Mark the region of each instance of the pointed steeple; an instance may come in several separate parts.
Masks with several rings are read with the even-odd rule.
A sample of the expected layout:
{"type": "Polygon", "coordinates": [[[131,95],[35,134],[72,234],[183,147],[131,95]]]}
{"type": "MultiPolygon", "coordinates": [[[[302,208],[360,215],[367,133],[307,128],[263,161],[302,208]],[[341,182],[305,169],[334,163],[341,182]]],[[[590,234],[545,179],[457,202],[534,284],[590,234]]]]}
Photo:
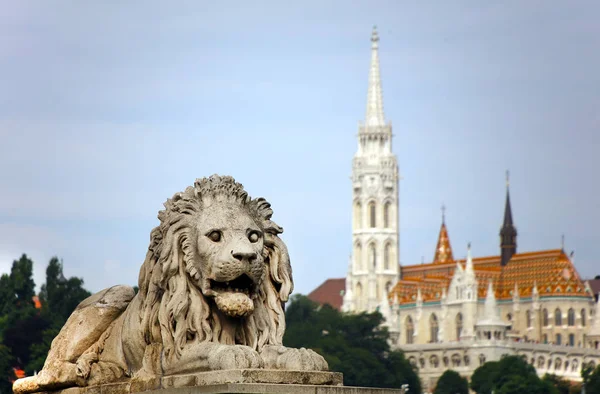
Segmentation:
{"type": "Polygon", "coordinates": [[[446,263],[454,261],[452,250],[449,238],[447,229],[445,223],[445,206],[442,206],[442,222],[438,238],[438,241],[434,257],[434,263],[446,263]]]}
{"type": "Polygon", "coordinates": [[[465,275],[467,279],[474,279],[475,277],[474,267],[473,264],[471,252],[471,245],[470,243],[468,244],[467,257],[465,267],[465,275]]]}
{"type": "Polygon", "coordinates": [[[517,243],[516,245],[517,231],[513,223],[509,189],[509,173],[507,170],[506,177],[506,197],[504,217],[503,224],[500,231],[501,245],[500,243],[501,251],[501,265],[505,266],[516,252],[517,243]]]}
{"type": "Polygon", "coordinates": [[[365,123],[366,126],[385,126],[385,121],[384,117],[382,91],[380,73],[378,50],[379,37],[375,26],[374,25],[371,37],[371,62],[369,74],[369,79],[367,105],[365,123]]]}

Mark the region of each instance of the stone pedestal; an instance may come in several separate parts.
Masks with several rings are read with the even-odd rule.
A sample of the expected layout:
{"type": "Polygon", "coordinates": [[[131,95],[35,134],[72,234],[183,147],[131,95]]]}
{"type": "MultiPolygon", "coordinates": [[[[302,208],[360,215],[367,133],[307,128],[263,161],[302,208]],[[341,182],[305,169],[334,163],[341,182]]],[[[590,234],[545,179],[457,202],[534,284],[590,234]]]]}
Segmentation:
{"type": "Polygon", "coordinates": [[[134,379],[124,382],[94,386],[69,388],[46,393],[49,394],[130,394],[134,393],[155,394],[238,393],[325,394],[356,394],[360,393],[377,394],[400,394],[401,390],[378,389],[354,387],[343,387],[343,374],[335,372],[311,372],[282,370],[244,369],[242,370],[231,370],[211,371],[194,374],[169,376],[160,378],[134,379]]]}

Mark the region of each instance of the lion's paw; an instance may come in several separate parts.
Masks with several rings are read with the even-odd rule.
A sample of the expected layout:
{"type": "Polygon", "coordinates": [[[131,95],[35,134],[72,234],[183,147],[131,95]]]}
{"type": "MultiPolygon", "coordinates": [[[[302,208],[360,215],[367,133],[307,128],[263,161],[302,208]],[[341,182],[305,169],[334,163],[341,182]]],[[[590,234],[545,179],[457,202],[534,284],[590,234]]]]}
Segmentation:
{"type": "Polygon", "coordinates": [[[300,348],[288,348],[283,346],[273,347],[268,346],[261,353],[268,368],[307,371],[328,371],[328,364],[322,356],[310,349],[300,348]]]}
{"type": "Polygon", "coordinates": [[[238,345],[223,345],[210,354],[208,360],[209,368],[212,370],[235,369],[258,368],[263,368],[263,361],[258,352],[248,346],[238,345]]]}

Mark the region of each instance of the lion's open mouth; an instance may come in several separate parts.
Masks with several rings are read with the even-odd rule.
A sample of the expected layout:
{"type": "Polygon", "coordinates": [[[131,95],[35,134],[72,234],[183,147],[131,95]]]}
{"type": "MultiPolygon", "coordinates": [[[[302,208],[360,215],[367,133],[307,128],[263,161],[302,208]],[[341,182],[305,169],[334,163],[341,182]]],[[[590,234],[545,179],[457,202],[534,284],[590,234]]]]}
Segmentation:
{"type": "Polygon", "coordinates": [[[255,284],[249,276],[245,274],[243,274],[233,280],[224,282],[214,281],[216,280],[210,280],[210,285],[211,289],[218,293],[223,292],[232,292],[243,293],[249,295],[254,292],[255,288],[255,284]]]}
{"type": "Polygon", "coordinates": [[[209,280],[210,291],[215,298],[215,302],[218,308],[227,315],[233,317],[244,317],[250,315],[254,310],[254,303],[251,297],[255,293],[256,285],[248,275],[243,274],[233,280],[221,282],[214,280],[209,280]]]}

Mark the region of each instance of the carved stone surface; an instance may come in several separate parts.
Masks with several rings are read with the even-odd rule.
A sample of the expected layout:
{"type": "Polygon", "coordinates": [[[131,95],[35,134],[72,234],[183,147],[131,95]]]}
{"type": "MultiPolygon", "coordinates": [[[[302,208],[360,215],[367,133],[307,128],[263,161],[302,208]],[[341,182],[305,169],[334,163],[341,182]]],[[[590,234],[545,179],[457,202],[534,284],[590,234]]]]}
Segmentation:
{"type": "Polygon", "coordinates": [[[253,369],[248,370],[229,370],[202,372],[195,374],[166,376],[155,381],[141,381],[134,378],[129,382],[117,383],[94,386],[71,388],[47,392],[47,394],[131,394],[143,391],[148,394],[234,393],[272,393],[307,394],[401,394],[402,390],[381,389],[356,387],[343,387],[342,382],[342,374],[333,372],[303,371],[292,371],[253,369]]]}
{"type": "Polygon", "coordinates": [[[172,386],[193,380],[188,374],[194,374],[194,384],[213,384],[218,376],[262,376],[263,383],[283,383],[281,377],[290,378],[290,383],[331,384],[334,374],[298,375],[299,371],[327,371],[327,362],[313,350],[288,348],[281,345],[286,323],[283,307],[293,289],[292,271],[286,246],[279,236],[283,230],[271,220],[272,211],[268,202],[261,198],[251,199],[241,185],[232,178],[213,175],[196,181],[193,186],[167,200],[164,210],[159,212],[160,225],[152,230],[149,248],[139,274],[139,291],[135,296],[132,287],[115,286],[89,297],[78,306],[53,342],[43,369],[37,376],[20,379],[13,384],[13,391],[17,394],[62,390],[65,394],[78,394],[68,387],[85,387],[86,392],[102,394],[111,393],[117,394],[153,390],[163,387],[166,382],[171,382],[172,386]],[[268,381],[259,372],[226,372],[222,370],[249,369],[293,370],[277,374],[271,370],[267,375],[276,381],[268,381]],[[218,371],[213,378],[197,374],[204,371],[218,371]],[[324,376],[329,376],[322,383],[316,382],[324,376]]]}

